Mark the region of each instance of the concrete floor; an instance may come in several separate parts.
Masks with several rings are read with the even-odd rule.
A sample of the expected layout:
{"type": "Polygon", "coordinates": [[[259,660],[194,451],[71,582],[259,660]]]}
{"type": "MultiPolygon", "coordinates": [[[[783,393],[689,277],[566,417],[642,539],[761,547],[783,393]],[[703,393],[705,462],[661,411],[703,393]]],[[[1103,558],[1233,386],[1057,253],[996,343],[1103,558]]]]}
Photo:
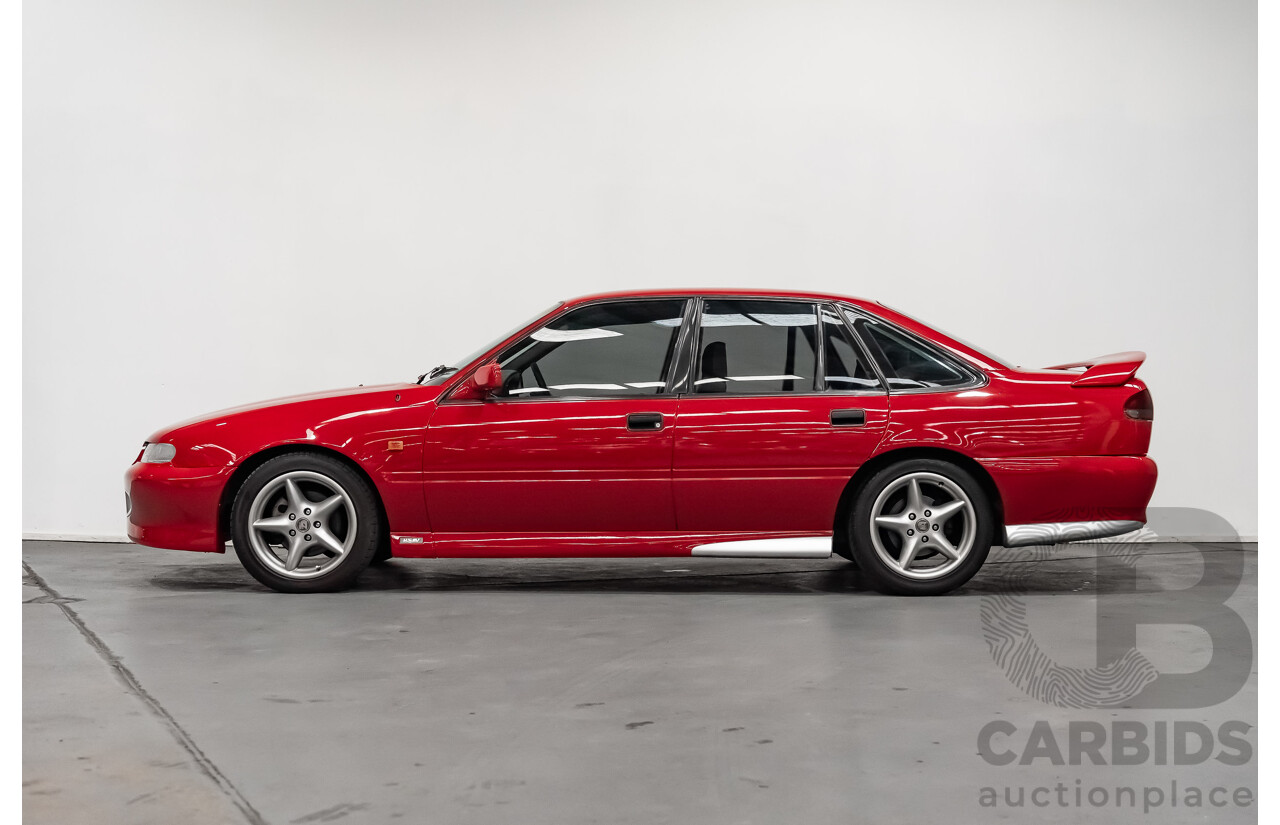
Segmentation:
{"type": "MultiPolygon", "coordinates": [[[[333,595],[285,596],[257,586],[230,556],[206,556],[112,544],[24,542],[24,820],[29,823],[430,823],[820,823],[946,821],[1131,821],[1141,810],[1061,806],[983,809],[981,788],[1052,786],[1189,785],[1257,788],[1256,761],[1234,768],[1212,759],[1194,766],[991,766],[977,755],[978,731],[992,720],[1008,720],[1024,731],[1043,719],[1061,736],[1069,721],[1258,721],[1253,641],[1215,650],[1213,673],[1241,665],[1250,675],[1242,691],[1209,708],[1072,710],[1041,703],[1013,684],[988,651],[981,617],[1016,580],[1035,640],[1064,666],[1093,667],[1097,553],[1135,554],[1138,591],[1132,601],[1200,598],[1163,590],[1225,577],[1242,561],[1245,579],[1228,602],[1256,636],[1257,545],[1148,545],[1060,547],[1034,566],[1019,563],[1028,552],[997,549],[977,579],[950,597],[915,600],[874,595],[845,562],[761,562],[710,559],[522,561],[398,561],[366,573],[357,590],[333,595]]],[[[1208,660],[1208,643],[1193,631],[1158,628],[1138,634],[1140,650],[1164,672],[1199,670],[1208,660]]],[[[1210,808],[1162,807],[1159,821],[1256,822],[1256,807],[1210,808]]]]}

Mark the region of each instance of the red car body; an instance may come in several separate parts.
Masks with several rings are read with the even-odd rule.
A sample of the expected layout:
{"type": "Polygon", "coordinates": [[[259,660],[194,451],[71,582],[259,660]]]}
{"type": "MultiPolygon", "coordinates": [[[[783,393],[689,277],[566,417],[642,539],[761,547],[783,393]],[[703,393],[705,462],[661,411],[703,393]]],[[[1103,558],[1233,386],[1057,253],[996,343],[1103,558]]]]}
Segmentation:
{"type": "MultiPolygon", "coordinates": [[[[1156,464],[1146,455],[1150,438],[1150,395],[1134,374],[1144,355],[1127,353],[1046,370],[1016,369],[893,310],[871,301],[820,293],[737,290],[620,292],[566,301],[434,386],[404,383],[302,395],[238,407],[159,431],[147,442],[173,444],[177,455],[168,463],[135,462],[126,473],[129,537],[144,546],[222,553],[230,536],[229,513],[238,482],[270,456],[299,449],[329,453],[358,468],[376,490],[392,555],[404,557],[679,556],[713,543],[806,537],[828,538],[837,532],[859,478],[907,456],[945,457],[970,471],[986,487],[1000,525],[995,544],[1016,545],[1111,534],[1143,524],[1156,480],[1156,464]],[[519,403],[493,403],[476,392],[470,376],[505,345],[563,313],[593,302],[666,296],[702,299],[725,296],[822,302],[856,309],[924,339],[979,371],[982,381],[957,391],[889,392],[856,398],[866,422],[854,428],[832,427],[833,412],[852,406],[848,395],[833,391],[754,396],[673,394],[642,398],[521,399],[519,403]],[[660,414],[659,430],[628,430],[628,414],[660,414]],[[1145,405],[1146,416],[1125,414],[1145,405]]],[[[748,543],[722,555],[758,555],[748,543]]]]}

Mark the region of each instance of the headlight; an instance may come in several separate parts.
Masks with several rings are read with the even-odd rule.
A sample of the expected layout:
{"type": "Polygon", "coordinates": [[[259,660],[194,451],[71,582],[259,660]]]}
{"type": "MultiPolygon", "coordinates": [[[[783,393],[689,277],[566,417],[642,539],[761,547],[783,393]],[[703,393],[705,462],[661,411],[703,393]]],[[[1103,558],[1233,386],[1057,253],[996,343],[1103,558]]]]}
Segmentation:
{"type": "Polygon", "coordinates": [[[174,445],[165,443],[148,443],[144,448],[141,459],[142,463],[166,463],[172,460],[176,455],[176,448],[174,445]]]}

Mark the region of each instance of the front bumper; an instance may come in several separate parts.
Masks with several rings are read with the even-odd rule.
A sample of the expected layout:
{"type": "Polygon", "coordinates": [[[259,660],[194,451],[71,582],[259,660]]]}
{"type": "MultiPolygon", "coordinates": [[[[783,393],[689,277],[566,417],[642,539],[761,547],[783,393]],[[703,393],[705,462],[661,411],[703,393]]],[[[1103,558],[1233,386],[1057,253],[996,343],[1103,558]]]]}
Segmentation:
{"type": "Polygon", "coordinates": [[[231,470],[225,467],[208,467],[190,468],[164,464],[149,464],[138,462],[129,467],[125,474],[125,486],[128,536],[134,543],[160,548],[207,552],[225,552],[224,542],[219,537],[218,514],[220,497],[231,470]]]}

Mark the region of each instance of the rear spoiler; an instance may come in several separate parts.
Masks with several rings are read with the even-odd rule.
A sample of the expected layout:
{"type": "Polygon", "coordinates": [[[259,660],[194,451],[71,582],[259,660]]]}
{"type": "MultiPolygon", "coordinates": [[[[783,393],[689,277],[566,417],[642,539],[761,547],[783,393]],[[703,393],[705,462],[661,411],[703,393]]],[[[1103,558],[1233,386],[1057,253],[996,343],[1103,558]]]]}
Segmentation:
{"type": "Polygon", "coordinates": [[[1146,353],[1139,351],[1130,351],[1101,356],[1084,361],[1060,365],[1046,368],[1054,370],[1068,370],[1085,368],[1084,372],[1073,382],[1071,386],[1084,387],[1120,386],[1129,381],[1146,359],[1146,353]]]}

